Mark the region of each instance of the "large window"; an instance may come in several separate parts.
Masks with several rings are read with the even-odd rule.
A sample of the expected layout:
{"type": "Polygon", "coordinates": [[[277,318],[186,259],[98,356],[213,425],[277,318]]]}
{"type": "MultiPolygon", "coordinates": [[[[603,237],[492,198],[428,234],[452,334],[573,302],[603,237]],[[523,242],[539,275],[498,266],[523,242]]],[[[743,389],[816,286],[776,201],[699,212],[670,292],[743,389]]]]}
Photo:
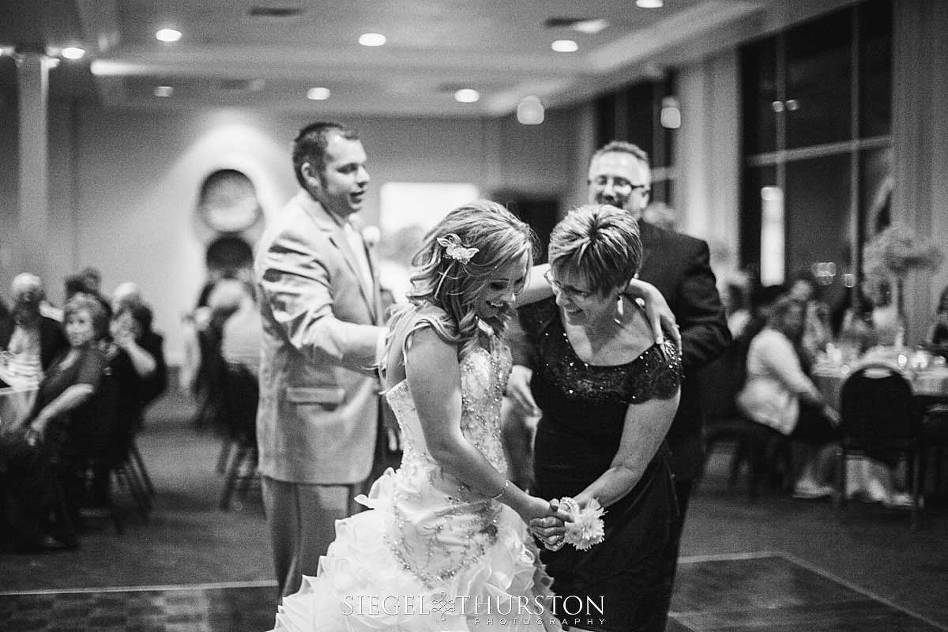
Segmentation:
{"type": "Polygon", "coordinates": [[[772,256],[764,263],[762,242],[776,240],[772,209],[765,208],[768,200],[782,199],[783,275],[805,268],[837,271],[833,276],[821,275],[821,281],[839,291],[855,282],[862,243],[880,213],[879,200],[888,177],[886,157],[891,143],[891,66],[892,0],[868,0],[741,47],[743,174],[741,210],[741,260],[746,267],[759,271],[766,266],[770,281],[781,279],[772,256]]]}

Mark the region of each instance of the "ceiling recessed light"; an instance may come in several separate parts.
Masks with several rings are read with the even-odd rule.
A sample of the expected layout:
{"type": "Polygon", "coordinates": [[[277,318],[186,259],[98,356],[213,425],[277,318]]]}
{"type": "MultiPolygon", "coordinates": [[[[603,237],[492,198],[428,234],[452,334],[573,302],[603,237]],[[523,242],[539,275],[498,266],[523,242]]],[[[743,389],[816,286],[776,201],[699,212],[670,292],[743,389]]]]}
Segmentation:
{"type": "Polygon", "coordinates": [[[71,46],[62,49],[61,54],[64,58],[72,60],[76,60],[80,59],[85,56],[85,51],[83,48],[71,46]]]}
{"type": "Polygon", "coordinates": [[[327,100],[331,96],[331,92],[328,88],[322,87],[313,87],[308,90],[306,95],[308,99],[313,100],[327,100]]]}
{"type": "Polygon", "coordinates": [[[181,32],[177,30],[168,28],[164,28],[157,31],[155,35],[156,39],[163,42],[176,42],[180,40],[182,36],[181,32]]]}
{"type": "Polygon", "coordinates": [[[173,86],[162,85],[154,87],[153,93],[155,97],[163,98],[172,97],[174,90],[173,86]]]}
{"type": "Polygon", "coordinates": [[[386,42],[386,37],[379,33],[363,33],[358,40],[359,44],[369,47],[375,47],[384,45],[386,42]]]}
{"type": "Polygon", "coordinates": [[[636,0],[636,5],[641,8],[646,8],[650,9],[657,8],[662,8],[664,4],[663,0],[636,0]]]}
{"type": "Polygon", "coordinates": [[[468,88],[458,89],[454,94],[454,99],[460,103],[476,103],[480,98],[480,93],[476,90],[468,88]]]}
{"type": "Polygon", "coordinates": [[[572,26],[573,30],[587,34],[596,34],[607,28],[610,24],[607,20],[599,18],[601,19],[590,19],[579,21],[572,26]]]}
{"type": "Polygon", "coordinates": [[[563,39],[561,40],[556,40],[552,42],[551,47],[553,51],[566,53],[578,51],[578,44],[573,40],[563,39]]]}
{"type": "Polygon", "coordinates": [[[516,114],[518,122],[524,125],[540,125],[544,120],[544,106],[538,97],[534,96],[527,96],[522,99],[517,107],[516,114]]]}

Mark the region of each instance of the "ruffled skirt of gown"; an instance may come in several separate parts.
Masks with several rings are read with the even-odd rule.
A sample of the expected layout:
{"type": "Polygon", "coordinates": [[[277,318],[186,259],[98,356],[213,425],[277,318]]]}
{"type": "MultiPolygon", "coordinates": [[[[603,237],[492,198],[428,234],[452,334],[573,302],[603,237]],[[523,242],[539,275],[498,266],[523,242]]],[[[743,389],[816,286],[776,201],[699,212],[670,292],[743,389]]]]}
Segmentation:
{"type": "Polygon", "coordinates": [[[336,538],[320,561],[316,577],[305,576],[299,593],[285,597],[278,611],[275,630],[290,632],[399,630],[445,632],[497,629],[505,632],[558,630],[562,629],[546,610],[550,581],[539,562],[537,549],[518,515],[508,507],[489,501],[497,536],[472,547],[469,528],[475,515],[483,512],[489,503],[472,503],[470,513],[458,512],[457,501],[430,486],[423,492],[404,493],[410,478],[390,469],[374,483],[368,498],[360,497],[359,501],[372,509],[336,522],[336,538]],[[405,533],[421,536],[405,544],[405,533]],[[432,572],[413,572],[418,566],[432,572]]]}

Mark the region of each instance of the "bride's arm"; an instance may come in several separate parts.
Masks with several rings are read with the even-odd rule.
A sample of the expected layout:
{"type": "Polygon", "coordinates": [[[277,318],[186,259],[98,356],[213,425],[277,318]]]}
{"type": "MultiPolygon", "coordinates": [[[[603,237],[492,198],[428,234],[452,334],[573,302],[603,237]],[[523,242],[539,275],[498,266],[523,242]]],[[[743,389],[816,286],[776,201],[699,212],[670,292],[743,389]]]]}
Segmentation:
{"type": "Polygon", "coordinates": [[[461,406],[461,379],[456,347],[444,341],[431,328],[423,328],[412,335],[405,359],[405,367],[407,378],[429,452],[442,468],[476,491],[489,498],[494,498],[514,509],[526,522],[535,517],[551,515],[549,503],[526,493],[505,479],[463,435],[460,428],[461,406]]]}
{"type": "MultiPolygon", "coordinates": [[[[624,293],[635,299],[642,299],[647,319],[650,324],[655,340],[660,343],[664,338],[663,331],[672,337],[677,346],[681,348],[681,336],[676,324],[676,319],[663,295],[654,285],[638,279],[631,279],[626,286],[624,293]]],[[[528,280],[524,288],[517,297],[517,307],[546,299],[553,295],[552,289],[545,279],[545,275],[549,268],[549,264],[540,264],[532,267],[528,280]]]]}

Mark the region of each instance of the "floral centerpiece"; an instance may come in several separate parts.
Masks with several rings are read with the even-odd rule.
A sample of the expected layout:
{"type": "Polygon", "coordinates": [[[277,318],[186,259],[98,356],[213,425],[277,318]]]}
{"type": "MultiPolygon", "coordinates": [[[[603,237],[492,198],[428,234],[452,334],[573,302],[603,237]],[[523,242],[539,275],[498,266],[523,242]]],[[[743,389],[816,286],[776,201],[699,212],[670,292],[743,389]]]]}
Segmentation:
{"type": "MultiPolygon", "coordinates": [[[[876,312],[887,307],[891,314],[888,325],[883,327],[874,314],[877,330],[893,328],[891,343],[898,347],[904,345],[905,319],[903,299],[903,282],[910,271],[925,269],[935,270],[941,265],[943,253],[932,240],[918,237],[912,230],[900,224],[893,224],[871,238],[864,248],[864,291],[876,307],[876,312]]],[[[879,331],[881,340],[888,337],[879,331]]]]}
{"type": "Polygon", "coordinates": [[[893,293],[892,302],[900,308],[901,285],[909,271],[924,269],[936,270],[940,265],[943,258],[942,252],[932,240],[920,238],[910,229],[900,224],[892,224],[869,240],[864,249],[864,265],[863,269],[867,293],[874,303],[883,305],[886,287],[893,293]]]}

